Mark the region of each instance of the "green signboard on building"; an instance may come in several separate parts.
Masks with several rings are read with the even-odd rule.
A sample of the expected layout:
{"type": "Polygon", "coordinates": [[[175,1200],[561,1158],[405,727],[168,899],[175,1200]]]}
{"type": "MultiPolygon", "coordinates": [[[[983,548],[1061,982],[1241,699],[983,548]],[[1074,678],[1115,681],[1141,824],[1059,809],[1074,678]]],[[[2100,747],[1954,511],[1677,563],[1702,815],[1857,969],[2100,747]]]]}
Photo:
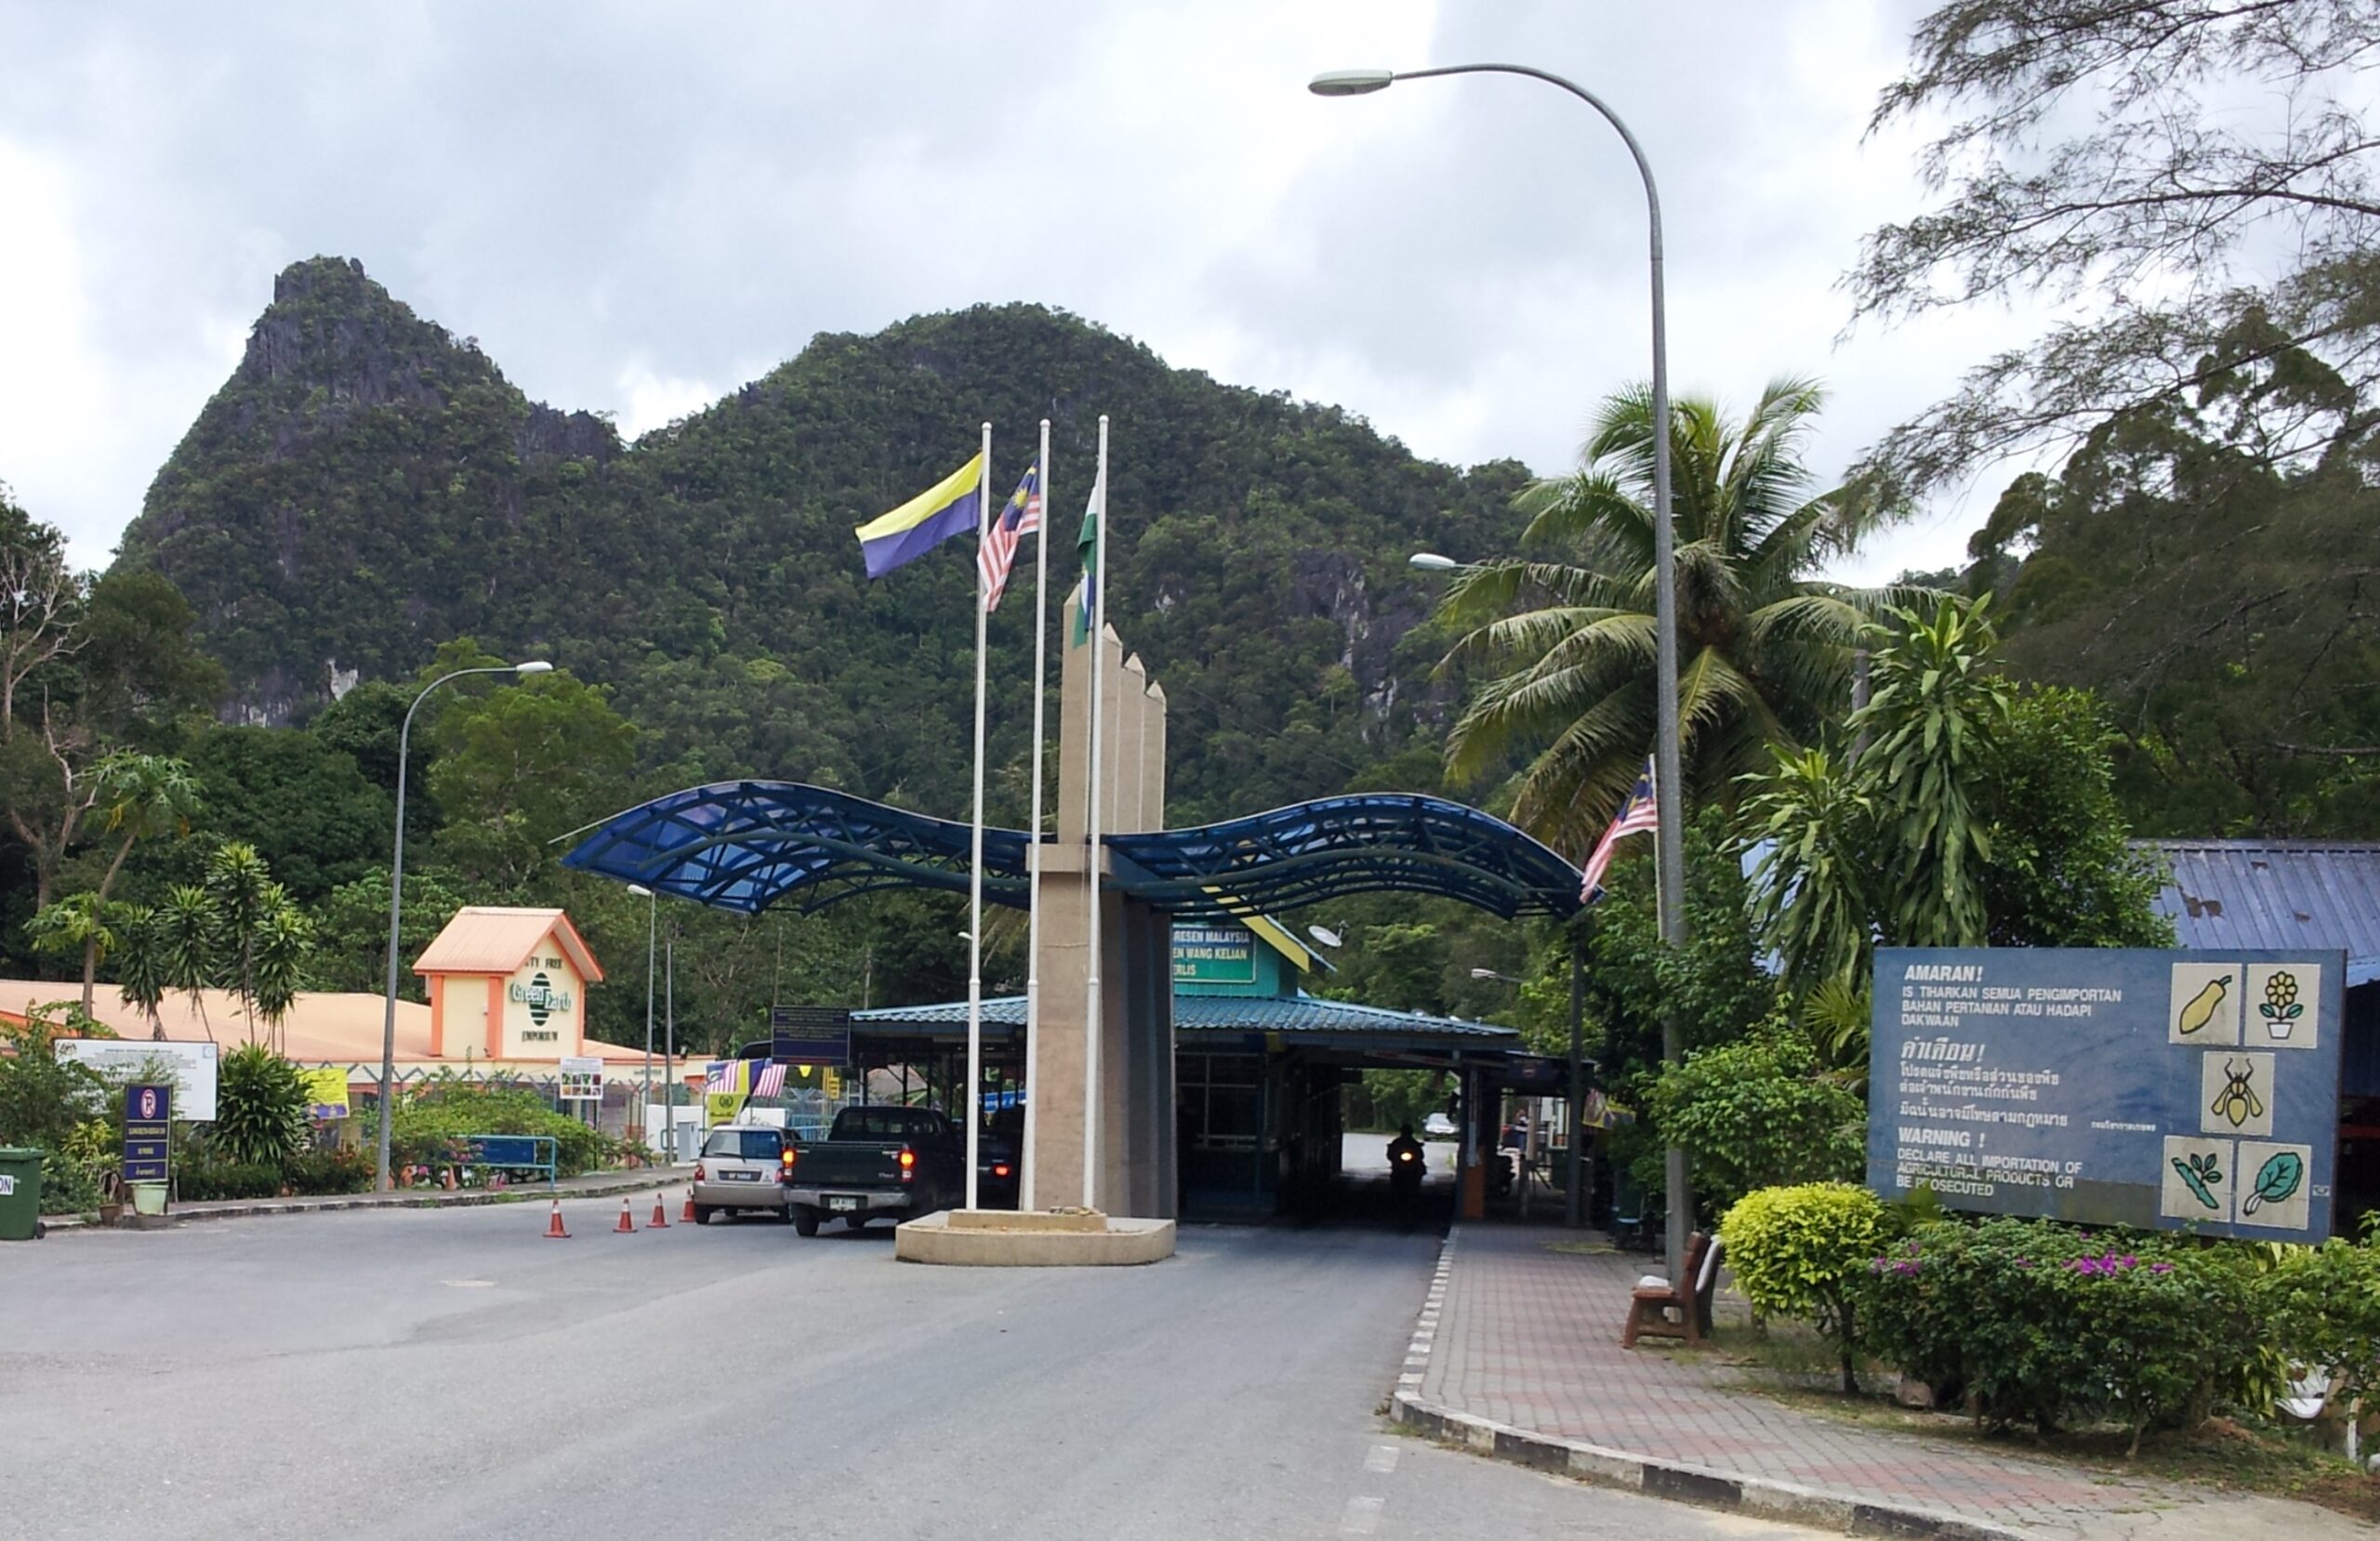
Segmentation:
{"type": "Polygon", "coordinates": [[[1177,985],[1252,984],[1256,982],[1256,940],[1250,932],[1238,927],[1178,925],[1173,929],[1171,944],[1172,978],[1177,985]]]}

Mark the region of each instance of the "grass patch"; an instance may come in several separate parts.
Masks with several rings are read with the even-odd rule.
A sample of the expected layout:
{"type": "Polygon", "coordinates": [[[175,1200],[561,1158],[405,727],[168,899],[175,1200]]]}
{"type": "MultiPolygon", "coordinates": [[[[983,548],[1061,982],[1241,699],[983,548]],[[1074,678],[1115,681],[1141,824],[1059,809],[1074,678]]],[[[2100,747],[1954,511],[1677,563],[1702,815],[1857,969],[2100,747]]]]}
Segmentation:
{"type": "Polygon", "coordinates": [[[1615,1254],[1618,1249],[1608,1242],[1599,1241],[1571,1240],[1544,1243],[1545,1249],[1555,1254],[1581,1256],[1600,1256],[1615,1254]]]}

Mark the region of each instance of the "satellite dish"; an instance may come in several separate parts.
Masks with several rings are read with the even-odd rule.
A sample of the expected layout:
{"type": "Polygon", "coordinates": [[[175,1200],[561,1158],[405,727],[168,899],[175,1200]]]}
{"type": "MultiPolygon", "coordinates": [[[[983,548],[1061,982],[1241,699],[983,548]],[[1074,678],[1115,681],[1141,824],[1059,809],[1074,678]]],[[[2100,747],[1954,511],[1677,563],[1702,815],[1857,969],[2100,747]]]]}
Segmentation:
{"type": "Polygon", "coordinates": [[[1326,947],[1335,949],[1342,946],[1342,939],[1339,933],[1328,928],[1318,925],[1308,926],[1309,934],[1317,942],[1326,947]]]}

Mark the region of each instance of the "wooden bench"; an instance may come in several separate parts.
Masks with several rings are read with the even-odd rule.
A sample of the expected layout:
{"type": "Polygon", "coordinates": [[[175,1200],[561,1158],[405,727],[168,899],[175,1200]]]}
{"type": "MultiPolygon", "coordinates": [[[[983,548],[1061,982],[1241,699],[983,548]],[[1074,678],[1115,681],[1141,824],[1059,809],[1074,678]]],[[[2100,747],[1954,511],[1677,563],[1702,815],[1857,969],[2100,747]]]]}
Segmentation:
{"type": "Polygon", "coordinates": [[[1658,1276],[1644,1276],[1633,1291],[1630,1313],[1622,1338],[1623,1349],[1633,1349],[1641,1336],[1681,1339],[1689,1347],[1700,1347],[1709,1340],[1712,1331],[1712,1305],[1723,1245],[1699,1231],[1689,1237],[1684,1259],[1686,1275],[1692,1283],[1690,1293],[1683,1295],[1671,1281],[1658,1276]]]}

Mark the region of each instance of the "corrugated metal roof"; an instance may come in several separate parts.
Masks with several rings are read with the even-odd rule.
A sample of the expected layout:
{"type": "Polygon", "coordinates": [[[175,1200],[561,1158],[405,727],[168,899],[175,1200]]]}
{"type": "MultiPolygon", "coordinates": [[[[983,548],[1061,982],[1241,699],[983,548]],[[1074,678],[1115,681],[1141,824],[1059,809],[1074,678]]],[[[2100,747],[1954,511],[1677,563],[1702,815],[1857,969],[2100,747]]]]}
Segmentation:
{"type": "Polygon", "coordinates": [[[509,974],[522,966],[552,933],[564,952],[588,982],[601,982],[603,972],[562,909],[487,906],[469,906],[457,911],[413,966],[416,973],[509,974]]]}
{"type": "Polygon", "coordinates": [[[2248,840],[2143,840],[2133,844],[2162,858],[2169,869],[2169,879],[2158,895],[2157,907],[2174,922],[2179,944],[2187,948],[2230,949],[2339,948],[2348,955],[2347,984],[2358,986],[2380,979],[2380,845],[2248,840]]]}
{"type": "MultiPolygon", "coordinates": [[[[1172,1001],[1176,1032],[1253,1033],[1476,1040],[1484,1044],[1518,1041],[1517,1030],[1467,1020],[1437,1017],[1302,995],[1280,997],[1177,994],[1172,1001]]],[[[965,1024],[968,1004],[960,1001],[910,1007],[878,1008],[852,1013],[854,1022],[945,1026],[965,1024]]],[[[1025,997],[1007,996],[984,1000],[982,1008],[985,1024],[1011,1030],[1024,1026],[1025,997]]]]}

